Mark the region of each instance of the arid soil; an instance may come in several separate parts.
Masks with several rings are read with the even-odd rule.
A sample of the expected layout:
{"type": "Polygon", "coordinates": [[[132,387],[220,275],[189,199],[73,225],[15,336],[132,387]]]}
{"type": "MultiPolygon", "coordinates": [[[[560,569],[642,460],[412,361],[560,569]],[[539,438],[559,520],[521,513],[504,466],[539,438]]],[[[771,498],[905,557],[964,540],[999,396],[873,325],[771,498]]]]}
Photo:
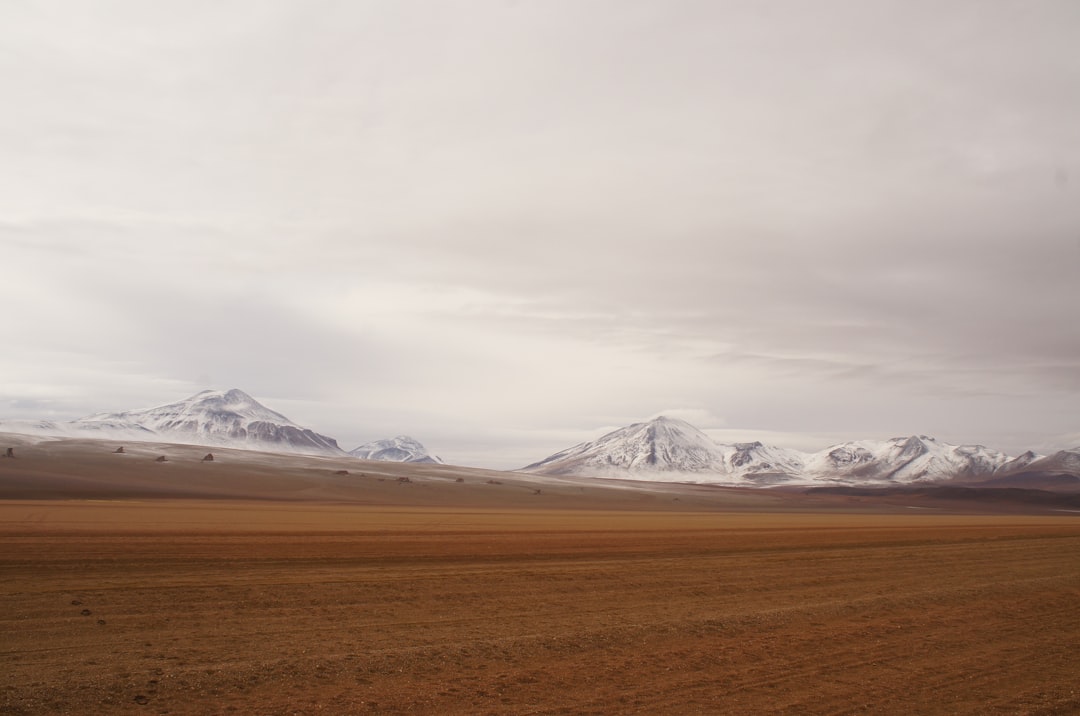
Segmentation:
{"type": "Polygon", "coordinates": [[[0,714],[363,714],[712,714],[735,713],[838,714],[1060,714],[1080,712],[1080,521],[1071,515],[1048,516],[789,511],[692,512],[440,507],[188,500],[52,501],[0,501],[0,714]]]}

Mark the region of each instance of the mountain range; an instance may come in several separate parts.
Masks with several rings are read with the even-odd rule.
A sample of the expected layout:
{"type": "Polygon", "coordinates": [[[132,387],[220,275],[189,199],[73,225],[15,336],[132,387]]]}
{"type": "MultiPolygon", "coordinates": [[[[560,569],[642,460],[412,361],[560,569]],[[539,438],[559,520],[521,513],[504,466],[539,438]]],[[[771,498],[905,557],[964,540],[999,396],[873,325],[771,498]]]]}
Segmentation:
{"type": "MultiPolygon", "coordinates": [[[[978,445],[951,445],[924,435],[846,442],[810,453],[753,442],[720,444],[686,421],[663,416],[612,431],[594,441],[584,442],[520,469],[530,473],[758,487],[789,485],[829,486],[898,485],[948,482],[1002,486],[1012,485],[1080,488],[1080,447],[1042,456],[1029,451],[1015,457],[978,445]]],[[[0,431],[44,435],[146,441],[162,441],[224,447],[400,462],[442,464],[442,459],[430,455],[421,443],[406,435],[370,442],[345,453],[334,439],[297,424],[239,390],[207,390],[177,402],[152,408],[97,414],[71,421],[0,421],[0,431]]]]}
{"type": "Polygon", "coordinates": [[[765,445],[759,442],[720,444],[684,420],[661,416],[649,421],[617,429],[593,441],[581,443],[521,469],[531,473],[749,486],[804,485],[887,485],[950,481],[968,482],[1045,479],[1055,475],[1080,476],[1080,449],[1066,450],[1044,458],[1029,451],[1015,458],[980,445],[950,445],[924,435],[846,442],[812,453],[765,445]]]}
{"type": "Polygon", "coordinates": [[[163,440],[180,443],[321,455],[344,455],[334,439],[296,424],[281,414],[267,408],[241,390],[233,389],[228,391],[212,390],[202,391],[184,400],[151,408],[98,413],[70,421],[5,421],[0,424],[0,430],[45,435],[143,441],[163,440]]]}
{"type": "Polygon", "coordinates": [[[295,423],[283,415],[266,407],[240,389],[224,390],[205,390],[181,401],[151,408],[93,414],[73,421],[0,421],[0,430],[45,435],[144,441],[160,440],[179,443],[315,455],[338,456],[349,454],[361,459],[418,462],[442,462],[428,455],[421,444],[406,436],[363,445],[348,453],[341,449],[336,440],[295,423]]]}

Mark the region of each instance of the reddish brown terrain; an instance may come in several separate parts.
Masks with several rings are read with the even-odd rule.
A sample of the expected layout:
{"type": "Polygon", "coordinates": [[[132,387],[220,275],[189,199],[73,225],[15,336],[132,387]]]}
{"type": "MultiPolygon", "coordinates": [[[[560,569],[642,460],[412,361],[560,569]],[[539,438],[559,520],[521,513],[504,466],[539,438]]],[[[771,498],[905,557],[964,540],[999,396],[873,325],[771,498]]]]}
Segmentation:
{"type": "Polygon", "coordinates": [[[718,713],[1055,714],[1080,713],[1080,517],[1068,512],[982,514],[941,504],[908,504],[671,486],[595,485],[451,468],[349,463],[349,476],[334,476],[340,465],[221,451],[214,463],[199,463],[205,450],[172,446],[112,454],[99,445],[70,442],[17,444],[15,459],[0,462],[0,713],[295,714],[714,714],[718,713]],[[63,485],[80,499],[61,499],[63,485]]]}

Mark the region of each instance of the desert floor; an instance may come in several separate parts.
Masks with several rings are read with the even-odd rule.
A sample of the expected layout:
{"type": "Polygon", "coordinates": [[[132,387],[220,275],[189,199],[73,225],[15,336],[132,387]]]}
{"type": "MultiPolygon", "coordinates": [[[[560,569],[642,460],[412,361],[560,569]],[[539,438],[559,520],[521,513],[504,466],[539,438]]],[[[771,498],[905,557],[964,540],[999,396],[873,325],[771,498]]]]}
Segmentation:
{"type": "Polygon", "coordinates": [[[8,500],[0,502],[0,714],[249,714],[720,714],[724,713],[1055,714],[1080,712],[1080,517],[1073,515],[981,515],[895,509],[890,512],[738,509],[733,511],[601,510],[501,506],[453,507],[241,500],[8,500]]]}

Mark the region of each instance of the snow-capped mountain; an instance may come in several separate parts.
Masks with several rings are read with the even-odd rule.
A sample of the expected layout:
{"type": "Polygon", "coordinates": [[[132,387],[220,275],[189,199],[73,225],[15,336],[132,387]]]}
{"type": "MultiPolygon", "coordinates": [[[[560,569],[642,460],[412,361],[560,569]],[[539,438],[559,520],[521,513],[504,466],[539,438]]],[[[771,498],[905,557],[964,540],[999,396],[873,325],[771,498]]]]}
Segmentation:
{"type": "Polygon", "coordinates": [[[529,472],[604,477],[618,477],[648,480],[683,481],[728,485],[763,486],[782,484],[801,485],[887,485],[954,480],[976,480],[1019,470],[1033,470],[1058,465],[1073,471],[1080,471],[1080,451],[1065,451],[1045,459],[1028,452],[1015,458],[979,445],[951,445],[927,436],[912,436],[881,440],[862,440],[835,445],[813,454],[756,443],[719,444],[685,421],[663,417],[644,423],[638,423],[568,449],[521,469],[529,472]]]}
{"type": "Polygon", "coordinates": [[[521,470],[541,474],[616,477],[663,481],[685,481],[766,485],[789,481],[801,474],[803,455],[799,452],[755,442],[726,445],[716,443],[703,432],[683,420],[661,416],[647,422],[634,424],[611,432],[594,441],[583,443],[555,454],[521,470]]]}
{"type": "Polygon", "coordinates": [[[725,455],[721,448],[706,435],[685,421],[662,416],[643,423],[636,423],[609,433],[594,441],[582,443],[523,468],[523,471],[557,475],[576,475],[614,477],[645,474],[652,475],[648,479],[685,479],[684,473],[725,473],[725,455]]]}
{"type": "Polygon", "coordinates": [[[845,479],[850,482],[873,482],[904,483],[921,481],[972,477],[992,474],[1009,462],[1010,458],[1003,453],[977,445],[956,446],[942,443],[931,437],[923,435],[895,438],[883,441],[864,440],[840,444],[810,455],[805,462],[805,475],[818,480],[834,482],[845,479]]]}
{"type": "Polygon", "coordinates": [[[1009,461],[996,471],[994,475],[970,481],[977,485],[996,487],[1015,487],[1033,489],[1042,489],[1076,491],[1080,486],[1080,448],[1059,451],[1049,456],[1039,456],[1029,451],[1009,461]]]}
{"type": "Polygon", "coordinates": [[[1043,458],[1043,457],[1029,450],[1016,457],[1011,459],[999,468],[999,472],[1009,472],[1022,470],[1032,463],[1043,458]]]}
{"type": "MultiPolygon", "coordinates": [[[[880,486],[950,482],[967,485],[1052,486],[1080,484],[1080,447],[1044,456],[1028,451],[1015,457],[978,445],[951,445],[924,435],[840,443],[811,454],[755,442],[720,444],[684,420],[663,416],[615,430],[593,441],[581,443],[521,469],[533,473],[757,487],[781,485],[880,486]]],[[[0,431],[45,436],[184,443],[258,450],[339,456],[350,455],[363,459],[421,463],[442,463],[413,438],[406,436],[364,444],[345,454],[334,439],[301,426],[261,404],[241,390],[207,390],[181,401],[153,408],[98,414],[71,421],[0,420],[0,431]]]]}
{"type": "MultiPolygon", "coordinates": [[[[281,414],[267,408],[242,391],[233,389],[228,391],[206,390],[182,401],[156,407],[111,413],[99,413],[69,422],[40,422],[25,432],[75,437],[93,437],[110,439],[155,440],[213,446],[330,455],[344,454],[334,439],[297,425],[281,414]]],[[[0,429],[16,430],[16,425],[0,424],[0,429]]]]}
{"type": "Polygon", "coordinates": [[[798,451],[766,445],[757,441],[746,443],[738,443],[720,446],[725,456],[726,474],[741,483],[757,484],[762,485],[790,482],[799,478],[804,470],[805,454],[798,451]]]}
{"type": "MultiPolygon", "coordinates": [[[[1062,450],[1045,457],[1036,457],[1019,465],[1009,463],[1006,467],[1011,471],[1069,474],[1080,475],[1080,447],[1071,449],[1062,450]]],[[[1026,452],[1022,457],[1031,454],[1026,452]]]]}
{"type": "Polygon", "coordinates": [[[436,456],[431,456],[420,442],[409,436],[398,436],[391,439],[378,440],[363,444],[348,453],[353,456],[361,459],[400,462],[442,464],[442,460],[436,456]]]}

